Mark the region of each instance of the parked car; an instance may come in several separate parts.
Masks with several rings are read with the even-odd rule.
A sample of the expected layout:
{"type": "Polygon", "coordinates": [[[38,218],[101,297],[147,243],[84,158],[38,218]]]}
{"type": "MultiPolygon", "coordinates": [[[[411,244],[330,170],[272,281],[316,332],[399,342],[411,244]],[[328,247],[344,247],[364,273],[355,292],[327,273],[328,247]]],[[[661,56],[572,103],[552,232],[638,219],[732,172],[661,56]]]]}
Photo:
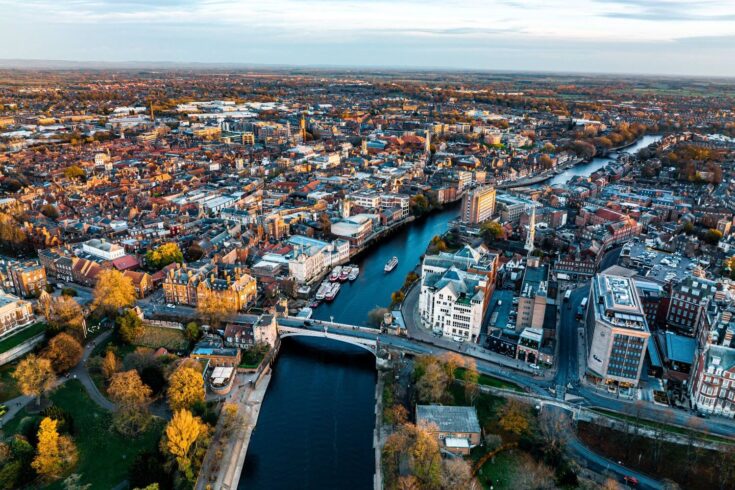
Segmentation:
{"type": "Polygon", "coordinates": [[[623,480],[628,486],[637,487],[639,483],[638,479],[632,476],[627,475],[623,477],[623,480]]]}

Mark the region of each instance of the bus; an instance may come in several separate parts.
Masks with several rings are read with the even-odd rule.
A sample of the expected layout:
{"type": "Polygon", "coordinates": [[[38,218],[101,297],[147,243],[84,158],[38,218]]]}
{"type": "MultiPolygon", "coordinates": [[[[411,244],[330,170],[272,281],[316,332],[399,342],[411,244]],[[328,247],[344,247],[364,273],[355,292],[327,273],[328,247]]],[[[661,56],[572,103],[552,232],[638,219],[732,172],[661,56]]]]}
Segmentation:
{"type": "Polygon", "coordinates": [[[565,292],[563,300],[565,302],[569,302],[571,295],[572,290],[570,289],[565,292]]]}
{"type": "Polygon", "coordinates": [[[586,308],[588,299],[586,296],[585,298],[583,298],[576,315],[577,320],[580,320],[584,318],[586,312],[586,308]]]}

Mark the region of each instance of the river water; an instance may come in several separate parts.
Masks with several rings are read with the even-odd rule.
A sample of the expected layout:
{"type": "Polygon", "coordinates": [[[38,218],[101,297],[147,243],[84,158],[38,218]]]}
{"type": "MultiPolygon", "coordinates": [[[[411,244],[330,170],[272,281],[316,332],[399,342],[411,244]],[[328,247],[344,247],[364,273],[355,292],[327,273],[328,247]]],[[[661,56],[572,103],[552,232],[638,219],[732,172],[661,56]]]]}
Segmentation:
{"type": "MultiPolygon", "coordinates": [[[[283,344],[251,441],[238,489],[254,490],[331,489],[369,490],[373,488],[374,460],[373,448],[375,371],[372,355],[358,348],[325,339],[300,339],[286,338],[283,344]]],[[[333,302],[320,305],[314,312],[314,318],[353,324],[366,324],[369,310],[377,306],[388,306],[392,292],[400,289],[407,273],[414,269],[430,240],[446,231],[448,223],[458,215],[459,207],[455,204],[406,226],[370,249],[356,261],[362,271],[356,281],[343,283],[341,291],[333,302]],[[384,273],[383,266],[393,256],[399,257],[399,265],[390,273],[384,273]]],[[[571,168],[552,179],[550,183],[562,183],[576,175],[588,175],[616,158],[614,152],[610,157],[593,159],[590,163],[571,168]]],[[[657,140],[659,136],[646,136],[626,151],[634,152],[657,140]]]]}
{"type": "MultiPolygon", "coordinates": [[[[539,185],[554,185],[563,184],[573,177],[578,176],[588,176],[594,172],[612,162],[616,161],[619,152],[611,152],[609,156],[605,157],[598,157],[594,158],[589,162],[572,167],[560,174],[539,185]]],[[[624,151],[633,154],[641,149],[646,147],[652,143],[661,139],[661,135],[644,135],[640,140],[630,147],[623,150],[624,151]]]]}
{"type": "MultiPolygon", "coordinates": [[[[251,490],[332,489],[368,490],[373,488],[374,463],[373,440],[374,419],[375,361],[372,355],[358,348],[326,339],[303,339],[285,338],[249,447],[238,488],[251,490]]],[[[334,302],[321,304],[314,312],[314,318],[357,324],[366,323],[368,312],[377,305],[388,306],[392,292],[401,288],[407,273],[414,269],[430,240],[446,231],[448,222],[458,215],[458,205],[455,204],[406,226],[370,249],[355,262],[362,270],[355,282],[345,282],[334,302]],[[393,255],[399,258],[399,265],[390,274],[382,271],[385,264],[393,255]]]]}

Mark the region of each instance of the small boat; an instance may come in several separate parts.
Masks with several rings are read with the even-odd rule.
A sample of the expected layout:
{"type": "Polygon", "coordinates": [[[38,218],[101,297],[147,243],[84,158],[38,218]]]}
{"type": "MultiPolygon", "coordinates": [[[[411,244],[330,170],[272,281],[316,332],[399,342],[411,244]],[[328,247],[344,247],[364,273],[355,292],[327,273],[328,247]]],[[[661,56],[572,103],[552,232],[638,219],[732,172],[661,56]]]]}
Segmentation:
{"type": "Polygon", "coordinates": [[[331,301],[335,298],[339,291],[341,287],[341,284],[337,283],[333,283],[330,289],[326,294],[325,298],[327,301],[331,301]]]}
{"type": "Polygon", "coordinates": [[[337,281],[339,278],[342,270],[342,266],[336,266],[332,271],[329,277],[329,280],[333,282],[337,281]]]}
{"type": "Polygon", "coordinates": [[[311,318],[313,312],[312,308],[308,307],[304,307],[298,312],[297,317],[307,319],[311,318]]]}
{"type": "Polygon", "coordinates": [[[359,267],[357,266],[353,266],[348,277],[349,281],[353,281],[356,280],[359,275],[360,271],[359,267]]]}
{"type": "Polygon", "coordinates": [[[313,300],[309,305],[309,307],[313,309],[318,307],[320,305],[320,301],[316,300],[313,300]]]}
{"type": "Polygon", "coordinates": [[[351,273],[352,267],[348,265],[342,268],[339,278],[339,281],[343,282],[348,280],[349,274],[351,273]]]}
{"type": "Polygon", "coordinates": [[[398,259],[395,255],[387,262],[384,268],[384,272],[389,272],[393,271],[398,264],[398,259]]]}

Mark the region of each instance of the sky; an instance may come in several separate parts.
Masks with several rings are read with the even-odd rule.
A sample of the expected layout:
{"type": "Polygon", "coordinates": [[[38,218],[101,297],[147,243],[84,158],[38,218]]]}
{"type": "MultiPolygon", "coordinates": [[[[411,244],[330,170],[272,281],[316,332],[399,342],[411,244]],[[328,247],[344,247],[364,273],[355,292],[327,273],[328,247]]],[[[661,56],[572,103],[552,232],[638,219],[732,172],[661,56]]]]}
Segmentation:
{"type": "Polygon", "coordinates": [[[243,64],[409,68],[440,68],[508,71],[629,73],[710,76],[735,76],[735,0],[178,0],[0,0],[0,59],[26,59],[123,62],[136,61],[232,63],[243,64]]]}

